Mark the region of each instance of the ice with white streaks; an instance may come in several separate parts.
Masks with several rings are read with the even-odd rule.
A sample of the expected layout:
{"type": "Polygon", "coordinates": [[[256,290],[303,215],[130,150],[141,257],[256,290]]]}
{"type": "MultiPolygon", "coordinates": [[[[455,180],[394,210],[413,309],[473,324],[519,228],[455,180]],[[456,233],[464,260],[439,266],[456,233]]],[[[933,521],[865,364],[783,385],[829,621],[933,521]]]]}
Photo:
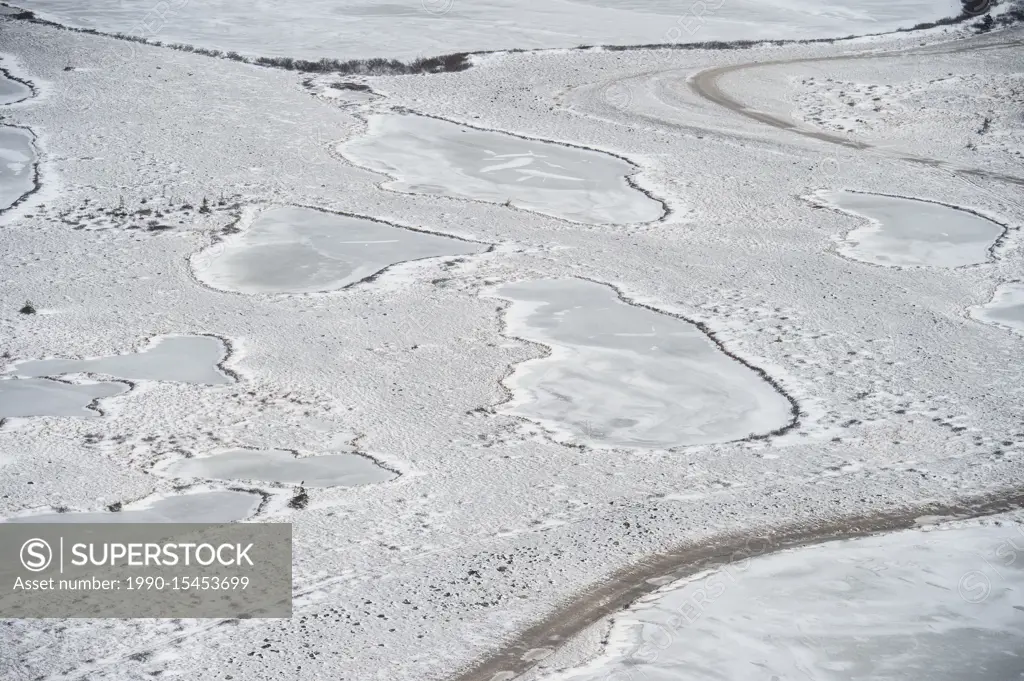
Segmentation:
{"type": "Polygon", "coordinates": [[[732,441],[779,430],[793,421],[790,401],[753,369],[725,354],[705,333],[688,321],[623,302],[611,287],[578,279],[525,281],[501,286],[493,295],[513,301],[505,316],[509,334],[549,346],[551,355],[518,365],[508,382],[514,396],[501,410],[536,421],[596,446],[658,449],[732,441]]]}
{"type": "Polygon", "coordinates": [[[246,293],[306,293],[336,290],[360,281],[398,263],[426,258],[477,253],[486,249],[482,245],[394,226],[377,221],[287,205],[261,212],[249,228],[198,254],[192,259],[193,270],[200,280],[217,289],[246,293]]]}
{"type": "Polygon", "coordinates": [[[75,417],[95,417],[101,414],[91,406],[95,400],[121,394],[129,390],[125,384],[96,382],[75,384],[45,379],[29,378],[0,378],[0,419],[14,417],[64,416],[75,417]]]}
{"type": "Polygon", "coordinates": [[[1010,282],[998,286],[992,299],[989,303],[971,308],[971,316],[980,321],[1008,328],[1024,335],[1024,282],[1010,282]]]}
{"type": "Polygon", "coordinates": [[[29,97],[32,93],[31,88],[19,81],[7,77],[0,71],[0,105],[5,105],[18,102],[29,97]]]}
{"type": "Polygon", "coordinates": [[[821,193],[822,198],[839,209],[865,217],[871,221],[869,225],[850,231],[839,251],[848,257],[877,265],[892,266],[923,266],[951,268],[988,262],[990,249],[1003,233],[1003,228],[995,222],[969,212],[933,202],[843,190],[821,193]]]}
{"type": "Polygon", "coordinates": [[[823,681],[1002,681],[1024,678],[1024,599],[1024,525],[1009,523],[908,531],[882,536],[828,543],[762,557],[685,581],[651,596],[616,619],[607,653],[586,666],[545,677],[545,681],[604,681],[608,679],[643,679],[647,681],[758,681],[804,679],[823,681]]]}
{"type": "Polygon", "coordinates": [[[33,189],[35,182],[35,166],[37,157],[33,141],[34,137],[28,130],[10,126],[0,126],[0,211],[8,208],[33,189]]]}
{"type": "Polygon", "coordinates": [[[357,486],[386,481],[394,478],[395,474],[379,466],[369,458],[357,454],[347,453],[305,457],[297,457],[291,452],[276,450],[257,451],[249,450],[231,450],[211,456],[178,460],[161,471],[165,475],[181,478],[198,478],[218,480],[245,480],[291,484],[302,484],[309,487],[357,486]]]}
{"type": "Polygon", "coordinates": [[[223,384],[232,382],[231,378],[218,368],[227,354],[224,342],[218,338],[209,336],[164,336],[157,339],[147,348],[135,353],[87,359],[50,359],[25,361],[15,365],[13,372],[20,376],[39,377],[79,373],[99,374],[130,380],[142,380],[205,384],[223,384]]]}
{"type": "Polygon", "coordinates": [[[657,220],[663,215],[663,206],[629,184],[627,178],[638,170],[628,162],[605,153],[461,126],[450,122],[417,115],[375,115],[370,117],[366,135],[340,144],[338,150],[347,158],[358,165],[398,178],[383,186],[399,191],[464,198],[502,204],[510,202],[512,206],[572,221],[593,224],[643,223],[657,220]]]}
{"type": "Polygon", "coordinates": [[[80,512],[35,514],[10,518],[5,522],[16,523],[226,523],[245,519],[257,509],[262,501],[260,496],[252,493],[226,490],[179,495],[161,498],[141,508],[123,510],[116,512],[80,512]]]}

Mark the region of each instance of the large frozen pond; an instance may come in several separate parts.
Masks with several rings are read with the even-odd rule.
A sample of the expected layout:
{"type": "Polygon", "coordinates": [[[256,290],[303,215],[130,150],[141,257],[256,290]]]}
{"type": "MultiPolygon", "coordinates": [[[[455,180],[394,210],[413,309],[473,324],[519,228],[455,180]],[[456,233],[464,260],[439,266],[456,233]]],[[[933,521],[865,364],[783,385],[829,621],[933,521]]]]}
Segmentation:
{"type": "Polygon", "coordinates": [[[384,186],[399,191],[466,198],[502,204],[509,200],[516,207],[572,221],[594,224],[643,223],[659,219],[663,214],[664,206],[628,184],[626,177],[639,170],[626,161],[604,153],[475,129],[428,117],[412,115],[375,115],[370,117],[366,135],[341,144],[338,149],[346,158],[359,165],[397,178],[384,186]]]}
{"type": "Polygon", "coordinates": [[[37,158],[33,142],[33,135],[25,129],[8,126],[0,126],[0,211],[8,208],[33,189],[35,184],[35,165],[37,158]]]}
{"type": "Polygon", "coordinates": [[[161,471],[165,475],[182,478],[198,478],[222,480],[245,480],[291,484],[301,484],[310,487],[356,486],[385,481],[394,478],[395,474],[379,466],[367,457],[348,453],[306,457],[297,457],[290,452],[277,450],[258,451],[248,450],[232,450],[206,457],[185,459],[177,461],[161,471]]]}
{"type": "Polygon", "coordinates": [[[14,371],[17,375],[39,377],[78,373],[91,373],[131,380],[144,380],[207,384],[227,384],[233,380],[220,370],[219,365],[226,356],[226,348],[220,339],[208,336],[165,336],[157,339],[146,348],[136,353],[85,359],[53,359],[25,361],[15,365],[14,371]]]}
{"type": "Polygon", "coordinates": [[[903,198],[847,191],[833,191],[820,194],[821,198],[840,209],[870,219],[870,224],[849,232],[839,251],[848,257],[877,265],[898,266],[925,266],[949,268],[988,262],[990,250],[1005,230],[997,223],[968,212],[940,204],[903,198]]]}
{"type": "Polygon", "coordinates": [[[71,384],[52,380],[32,378],[0,379],[0,419],[11,417],[62,416],[79,417],[95,417],[101,414],[90,406],[96,399],[114,396],[126,392],[129,386],[118,383],[93,383],[71,384]]]}
{"type": "Polygon", "coordinates": [[[989,525],[955,529],[903,532],[891,535],[824,544],[763,557],[676,585],[616,617],[607,654],[584,667],[547,677],[544,681],[606,681],[610,679],[657,681],[947,681],[1007,681],[1024,677],[1024,566],[1019,551],[1024,545],[1024,527],[1011,522],[1001,526],[989,525]]]}
{"type": "Polygon", "coordinates": [[[220,523],[238,521],[246,518],[256,511],[262,500],[260,496],[252,493],[225,490],[194,493],[162,498],[137,509],[128,509],[115,512],[77,512],[36,514],[9,519],[5,522],[20,523],[220,523]]]}
{"type": "Polygon", "coordinates": [[[813,6],[784,0],[708,0],[698,3],[658,0],[309,0],[298,4],[265,0],[209,0],[199,3],[186,0],[18,0],[17,4],[69,24],[251,54],[301,57],[306,59],[386,57],[412,58],[466,50],[560,47],[599,43],[627,44],[798,37],[832,37],[887,30],[956,14],[960,10],[957,0],[818,0],[813,6]]]}
{"type": "Polygon", "coordinates": [[[661,448],[732,441],[785,428],[793,419],[791,403],[757,372],[726,354],[690,322],[623,302],[611,287],[577,279],[529,281],[501,286],[493,295],[513,301],[505,317],[509,334],[551,347],[550,356],[517,365],[508,383],[514,397],[501,410],[542,423],[554,431],[568,432],[574,440],[610,447],[661,448]]]}
{"type": "Polygon", "coordinates": [[[476,253],[487,249],[483,245],[392,226],[381,222],[298,207],[282,207],[261,212],[248,229],[198,254],[192,260],[193,270],[200,280],[215,288],[245,293],[304,293],[335,290],[360,281],[397,263],[425,258],[476,253]]]}
{"type": "Polygon", "coordinates": [[[984,305],[971,308],[971,316],[980,321],[1005,327],[1020,333],[1024,334],[1024,282],[1010,282],[997,287],[992,300],[984,305]]]}
{"type": "Polygon", "coordinates": [[[32,92],[28,86],[21,82],[7,77],[0,71],[0,105],[5,105],[17,102],[25,99],[31,96],[32,92]]]}

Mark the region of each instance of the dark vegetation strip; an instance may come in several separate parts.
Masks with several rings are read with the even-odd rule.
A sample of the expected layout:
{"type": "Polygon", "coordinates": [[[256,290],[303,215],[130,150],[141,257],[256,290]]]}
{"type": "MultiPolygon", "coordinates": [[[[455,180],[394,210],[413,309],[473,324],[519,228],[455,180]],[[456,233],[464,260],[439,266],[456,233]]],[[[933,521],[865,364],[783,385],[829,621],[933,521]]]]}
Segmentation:
{"type": "MultiPolygon", "coordinates": [[[[249,57],[234,51],[225,51],[177,43],[169,43],[120,32],[106,32],[95,29],[72,27],[38,17],[31,11],[23,10],[1,18],[19,20],[74,32],[96,35],[226,59],[259,66],[303,72],[374,76],[424,74],[465,71],[472,66],[471,56],[501,53],[541,52],[548,48],[530,49],[490,50],[471,52],[458,52],[439,56],[419,58],[408,62],[385,58],[342,60],[323,57],[318,60],[297,59],[289,57],[249,57]]],[[[776,46],[825,43],[829,44],[855,38],[909,32],[957,24],[977,18],[978,14],[964,11],[958,15],[891,31],[860,36],[850,35],[839,38],[792,39],[786,40],[750,40],[594,46],[582,45],[570,49],[620,51],[643,50],[737,50],[769,45],[776,46]]],[[[1013,9],[994,20],[990,15],[972,25],[978,33],[986,32],[997,26],[1003,27],[1024,20],[1024,9],[1013,9]]],[[[3,1],[0,6],[19,9],[3,1]]]]}

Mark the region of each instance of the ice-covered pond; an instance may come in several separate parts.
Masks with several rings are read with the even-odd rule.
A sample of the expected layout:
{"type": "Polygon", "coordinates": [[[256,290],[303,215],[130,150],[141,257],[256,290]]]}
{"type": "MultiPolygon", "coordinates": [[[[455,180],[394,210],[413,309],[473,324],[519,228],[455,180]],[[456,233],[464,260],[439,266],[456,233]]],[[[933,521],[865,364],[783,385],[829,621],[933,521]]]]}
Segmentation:
{"type": "Polygon", "coordinates": [[[471,254],[487,250],[484,245],[393,226],[381,222],[288,205],[264,211],[258,215],[249,228],[197,254],[192,260],[193,271],[200,280],[217,289],[246,293],[305,293],[335,290],[360,281],[398,263],[432,257],[471,254]]]}
{"type": "Polygon", "coordinates": [[[988,262],[990,249],[1005,231],[999,224],[969,212],[933,202],[843,190],[819,193],[821,199],[842,211],[868,218],[871,223],[849,232],[838,251],[848,257],[877,265],[894,266],[925,266],[950,268],[988,262]]]}
{"type": "Polygon", "coordinates": [[[9,126],[0,126],[0,211],[7,209],[35,187],[35,164],[37,160],[32,133],[25,129],[9,126]]]}
{"type": "Polygon", "coordinates": [[[551,355],[518,365],[507,382],[514,398],[500,410],[539,422],[550,429],[599,447],[664,448],[731,441],[775,431],[793,422],[792,403],[755,370],[724,353],[704,332],[685,320],[623,302],[612,287],[576,279],[526,281],[501,286],[492,295],[512,301],[505,317],[509,334],[549,346],[551,355]]]}
{"type": "Polygon", "coordinates": [[[126,509],[116,512],[77,512],[36,514],[10,518],[5,522],[20,523],[212,523],[231,522],[244,519],[256,511],[262,500],[258,494],[229,490],[194,493],[160,498],[138,508],[126,509]]]}
{"type": "Polygon", "coordinates": [[[178,460],[160,471],[164,475],[181,478],[198,478],[222,480],[245,480],[291,484],[302,484],[309,487],[356,486],[389,480],[395,477],[394,473],[379,466],[368,457],[349,453],[304,457],[297,457],[288,451],[274,450],[259,451],[249,450],[233,450],[206,457],[178,460]]]}
{"type": "Polygon", "coordinates": [[[762,557],[671,586],[616,617],[606,654],[585,666],[543,678],[547,681],[605,681],[609,679],[642,679],[646,681],[784,681],[802,679],[821,681],[1004,681],[1024,678],[1024,625],[1024,526],[1012,523],[902,532],[890,535],[828,543],[762,557]]]}
{"type": "Polygon", "coordinates": [[[464,198],[503,204],[509,202],[516,207],[572,221],[594,224],[644,223],[658,220],[665,212],[662,204],[630,185],[626,178],[638,170],[634,165],[609,154],[495,132],[479,130],[424,116],[410,115],[375,115],[370,117],[366,135],[339,145],[339,151],[353,163],[396,178],[384,186],[399,191],[464,198]]]}
{"type": "Polygon", "coordinates": [[[7,77],[0,70],[0,106],[18,102],[31,96],[32,92],[31,88],[19,81],[7,77]]]}
{"type": "Polygon", "coordinates": [[[11,417],[62,416],[79,417],[95,417],[101,414],[91,406],[96,399],[115,396],[128,390],[128,386],[120,383],[96,382],[73,384],[53,380],[33,378],[0,378],[0,419],[11,417]]]}
{"type": "Polygon", "coordinates": [[[218,338],[209,336],[165,336],[155,339],[147,348],[135,353],[83,359],[50,359],[25,361],[15,365],[13,372],[20,376],[39,377],[78,373],[90,373],[131,380],[145,380],[205,384],[225,384],[233,380],[219,368],[227,353],[224,342],[218,338]]]}
{"type": "Polygon", "coordinates": [[[1010,282],[997,287],[992,300],[984,305],[971,308],[971,316],[980,321],[1005,327],[1020,333],[1024,334],[1024,282],[1010,282]]]}

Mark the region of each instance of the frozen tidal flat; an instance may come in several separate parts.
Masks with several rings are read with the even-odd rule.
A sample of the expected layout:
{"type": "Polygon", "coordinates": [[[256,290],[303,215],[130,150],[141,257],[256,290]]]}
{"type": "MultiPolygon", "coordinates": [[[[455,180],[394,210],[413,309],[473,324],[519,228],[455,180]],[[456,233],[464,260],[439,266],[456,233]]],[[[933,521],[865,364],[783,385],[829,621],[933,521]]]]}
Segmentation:
{"type": "Polygon", "coordinates": [[[848,257],[877,265],[896,266],[925,266],[950,268],[988,262],[990,249],[1003,233],[1003,228],[995,222],[965,211],[926,201],[847,191],[823,192],[820,198],[842,210],[868,218],[872,221],[870,225],[851,231],[839,251],[848,257]]]}
{"type": "Polygon", "coordinates": [[[16,364],[14,370],[17,375],[39,377],[78,373],[92,373],[130,380],[145,380],[204,384],[225,384],[233,381],[217,367],[227,354],[224,344],[220,339],[208,336],[166,336],[158,339],[145,349],[136,353],[97,358],[72,360],[58,359],[34,360],[16,364]]]}
{"type": "Polygon", "coordinates": [[[662,218],[664,206],[628,184],[626,178],[638,169],[624,160],[604,153],[465,127],[449,122],[416,115],[375,115],[370,117],[366,135],[339,145],[338,150],[351,161],[363,167],[398,178],[383,186],[399,191],[472,199],[502,204],[509,200],[516,207],[563,219],[590,224],[618,224],[651,222],[662,218]]]}
{"type": "Polygon", "coordinates": [[[1011,522],[1001,526],[989,525],[927,531],[916,530],[876,537],[828,543],[754,559],[743,567],[729,565],[708,576],[687,581],[648,598],[616,618],[607,653],[585,667],[546,677],[546,681],[633,679],[649,681],[759,681],[801,679],[823,681],[1007,681],[1024,677],[1024,565],[1017,548],[1024,546],[1024,527],[1011,522]]]}
{"type": "Polygon", "coordinates": [[[1024,282],[1012,282],[998,286],[992,299],[988,304],[971,308],[971,316],[980,321],[1008,328],[1024,335],[1024,282]]]}
{"type": "Polygon", "coordinates": [[[252,514],[261,504],[261,496],[252,493],[233,491],[210,491],[163,498],[153,502],[144,508],[115,512],[51,513],[30,515],[9,519],[5,522],[19,523],[217,523],[241,520],[252,514]]]}
{"type": "Polygon", "coordinates": [[[602,446],[656,449],[731,441],[782,429],[793,420],[790,401],[752,369],[727,355],[694,325],[686,321],[623,302],[611,287],[579,279],[529,281],[500,286],[493,295],[513,302],[505,317],[509,333],[551,347],[551,356],[519,364],[507,382],[515,397],[501,410],[536,421],[559,431],[569,431],[574,438],[602,446]]]}
{"type": "Polygon", "coordinates": [[[59,381],[31,378],[0,379],[0,419],[11,417],[64,416],[77,417],[93,417],[101,415],[89,406],[97,399],[117,395],[128,391],[128,386],[117,383],[95,383],[69,384],[59,381]]]}
{"type": "Polygon", "coordinates": [[[67,24],[251,54],[315,59],[385,57],[409,58],[469,50],[551,47],[570,47],[583,43],[627,44],[747,39],[838,36],[888,30],[954,14],[960,9],[956,0],[906,0],[897,4],[886,0],[820,0],[812,6],[780,0],[708,0],[702,5],[664,0],[314,0],[300,3],[284,3],[267,0],[213,0],[201,3],[171,0],[162,5],[149,0],[19,0],[16,4],[67,24]]]}
{"type": "Polygon", "coordinates": [[[425,258],[476,253],[485,250],[485,246],[389,225],[381,222],[298,207],[281,207],[262,212],[248,229],[198,254],[192,261],[194,272],[199,279],[214,288],[244,293],[306,293],[336,290],[357,282],[397,263],[425,258]]]}
{"type": "Polygon", "coordinates": [[[20,82],[7,77],[0,73],[0,105],[5,105],[20,101],[31,96],[32,92],[28,86],[20,82]]]}
{"type": "Polygon", "coordinates": [[[33,142],[33,136],[28,130],[7,126],[0,126],[0,210],[7,209],[32,190],[35,184],[35,165],[37,158],[33,142]]]}
{"type": "Polygon", "coordinates": [[[369,458],[355,454],[338,454],[297,458],[291,452],[276,450],[261,451],[243,450],[233,450],[207,457],[186,459],[177,461],[163,470],[163,474],[174,477],[197,478],[224,480],[246,480],[292,484],[302,484],[311,487],[356,486],[385,481],[394,478],[395,474],[377,465],[369,458]]]}

